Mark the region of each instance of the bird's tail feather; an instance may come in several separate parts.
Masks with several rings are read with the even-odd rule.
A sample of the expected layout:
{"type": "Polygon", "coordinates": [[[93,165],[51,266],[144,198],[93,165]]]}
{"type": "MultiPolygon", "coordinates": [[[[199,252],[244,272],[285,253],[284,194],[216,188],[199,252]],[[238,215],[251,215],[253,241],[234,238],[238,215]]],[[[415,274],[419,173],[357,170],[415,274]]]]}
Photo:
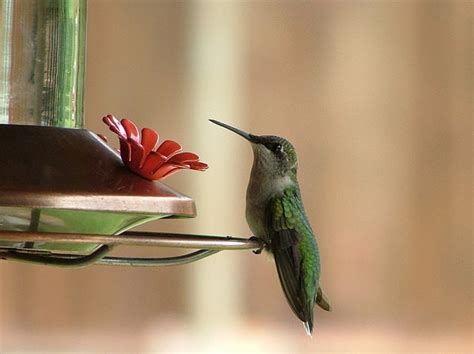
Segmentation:
{"type": "Polygon", "coordinates": [[[303,323],[304,327],[307,335],[311,337],[312,337],[313,323],[312,319],[309,320],[303,323]]]}
{"type": "Polygon", "coordinates": [[[322,290],[322,289],[319,285],[316,298],[316,302],[318,305],[318,306],[327,311],[332,311],[332,308],[327,297],[322,290]]]}

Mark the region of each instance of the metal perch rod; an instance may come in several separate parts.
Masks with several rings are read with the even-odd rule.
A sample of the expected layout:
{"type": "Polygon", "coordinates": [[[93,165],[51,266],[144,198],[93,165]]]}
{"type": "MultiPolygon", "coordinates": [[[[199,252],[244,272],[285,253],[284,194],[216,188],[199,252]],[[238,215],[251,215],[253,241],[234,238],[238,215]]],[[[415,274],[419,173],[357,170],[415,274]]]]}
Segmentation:
{"type": "Polygon", "coordinates": [[[161,266],[185,264],[199,260],[223,250],[261,250],[263,246],[262,242],[254,237],[248,239],[240,238],[181,234],[150,232],[125,232],[119,235],[104,235],[30,232],[0,231],[0,240],[22,242],[96,243],[103,245],[89,255],[77,255],[40,252],[29,249],[0,249],[0,258],[8,260],[16,260],[39,264],[70,267],[77,267],[91,264],[110,265],[145,266],[161,266]],[[200,250],[187,254],[173,257],[155,258],[107,257],[105,256],[114,245],[152,246],[196,249],[200,250]]]}
{"type": "Polygon", "coordinates": [[[167,247],[201,249],[228,250],[234,250],[257,249],[261,248],[261,243],[253,238],[248,239],[242,238],[182,234],[151,232],[125,232],[119,235],[97,235],[93,234],[59,233],[25,232],[9,231],[0,231],[0,240],[22,242],[50,242],[93,243],[115,245],[144,246],[152,246],[167,247]]]}

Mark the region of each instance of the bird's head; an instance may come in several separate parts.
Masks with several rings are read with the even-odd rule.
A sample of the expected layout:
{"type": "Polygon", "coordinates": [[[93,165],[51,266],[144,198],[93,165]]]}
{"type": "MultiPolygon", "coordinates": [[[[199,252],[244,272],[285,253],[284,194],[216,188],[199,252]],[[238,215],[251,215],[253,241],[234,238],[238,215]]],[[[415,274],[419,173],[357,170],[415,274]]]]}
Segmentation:
{"type": "Polygon", "coordinates": [[[257,166],[263,173],[274,174],[281,176],[292,174],[296,177],[297,165],[297,158],[295,150],[292,144],[287,140],[279,136],[267,135],[260,136],[251,134],[216,120],[211,119],[210,121],[231,131],[243,137],[251,143],[254,154],[254,166],[257,166]]]}

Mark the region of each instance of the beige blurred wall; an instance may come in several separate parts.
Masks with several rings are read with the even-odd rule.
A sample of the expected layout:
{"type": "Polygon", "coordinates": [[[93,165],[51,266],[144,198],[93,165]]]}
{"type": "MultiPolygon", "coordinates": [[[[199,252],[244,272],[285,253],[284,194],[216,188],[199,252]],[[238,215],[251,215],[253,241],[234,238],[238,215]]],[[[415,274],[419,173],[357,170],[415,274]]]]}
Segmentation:
{"type": "MultiPolygon", "coordinates": [[[[236,277],[237,320],[255,343],[276,340],[282,350],[311,352],[316,349],[339,350],[469,351],[472,346],[472,158],[472,23],[470,3],[458,1],[421,2],[416,1],[190,2],[130,0],[93,0],[89,2],[86,104],[86,127],[110,135],[99,119],[109,113],[133,119],[140,125],[155,127],[164,138],[175,138],[211,165],[205,173],[183,172],[165,182],[195,199],[199,217],[191,220],[167,220],[145,226],[149,230],[250,236],[244,217],[244,197],[252,156],[246,143],[207,122],[208,117],[234,123],[254,133],[283,135],[293,142],[299,154],[299,178],[308,214],[317,233],[322,256],[322,282],[335,310],[328,314],[316,310],[316,339],[309,343],[283,297],[272,262],[247,252],[229,255],[223,253],[206,261],[204,268],[197,265],[159,269],[92,267],[75,271],[1,262],[0,267],[0,350],[50,349],[121,350],[127,351],[156,349],[173,340],[180,344],[168,348],[179,348],[194,329],[193,291],[203,290],[191,280],[202,272],[225,268],[227,257],[232,257],[230,273],[236,277]],[[228,37],[238,32],[241,41],[223,49],[205,47],[219,42],[219,25],[228,37]],[[204,25],[195,20],[198,15],[216,22],[209,41],[195,33],[204,25]],[[196,60],[200,51],[210,54],[209,62],[196,60]],[[238,66],[229,58],[222,53],[238,55],[238,66]],[[229,65],[226,78],[217,65],[229,65]],[[231,110],[221,102],[239,103],[231,110]],[[198,111],[199,97],[206,100],[198,111]],[[237,20],[220,22],[222,16],[237,20]],[[153,328],[169,331],[166,336],[153,328]]],[[[208,317],[214,328],[227,326],[212,311],[208,317]]],[[[170,254],[170,251],[132,249],[133,254],[170,254]]],[[[221,278],[211,277],[207,286],[218,293],[221,278]]]]}

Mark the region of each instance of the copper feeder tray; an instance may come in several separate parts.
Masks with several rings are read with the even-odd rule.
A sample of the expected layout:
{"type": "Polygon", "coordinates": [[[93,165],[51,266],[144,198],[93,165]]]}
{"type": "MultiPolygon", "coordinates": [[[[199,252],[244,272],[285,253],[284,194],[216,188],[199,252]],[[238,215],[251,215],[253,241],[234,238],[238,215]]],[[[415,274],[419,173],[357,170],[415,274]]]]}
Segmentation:
{"type": "Polygon", "coordinates": [[[175,191],[162,183],[145,180],[125,168],[118,154],[93,133],[87,130],[50,127],[7,125],[0,125],[0,258],[32,262],[41,264],[65,266],[81,266],[89,264],[132,265],[146,266],[183,264],[198,260],[222,250],[241,249],[261,250],[263,244],[255,238],[249,239],[195,235],[131,232],[126,230],[147,221],[168,217],[192,217],[196,215],[194,200],[175,191]],[[187,255],[165,258],[137,258],[104,256],[116,245],[154,246],[200,249],[187,255]],[[107,227],[106,220],[114,222],[112,226],[107,227]]]}

